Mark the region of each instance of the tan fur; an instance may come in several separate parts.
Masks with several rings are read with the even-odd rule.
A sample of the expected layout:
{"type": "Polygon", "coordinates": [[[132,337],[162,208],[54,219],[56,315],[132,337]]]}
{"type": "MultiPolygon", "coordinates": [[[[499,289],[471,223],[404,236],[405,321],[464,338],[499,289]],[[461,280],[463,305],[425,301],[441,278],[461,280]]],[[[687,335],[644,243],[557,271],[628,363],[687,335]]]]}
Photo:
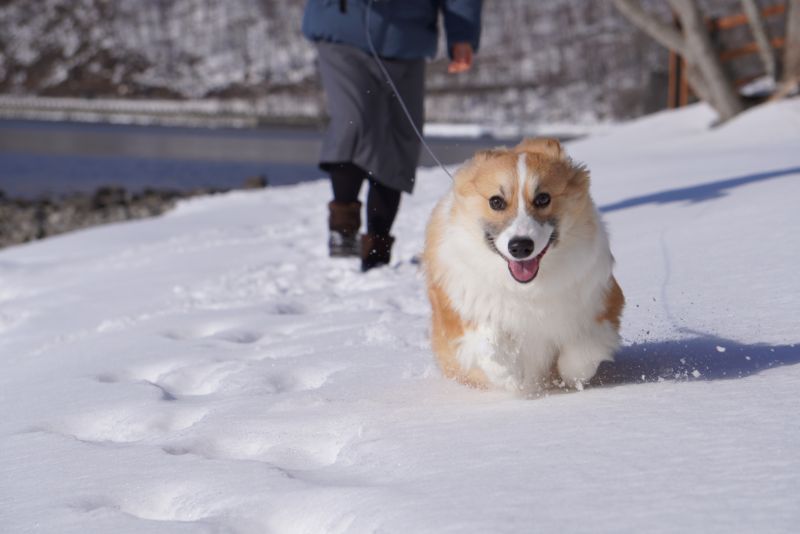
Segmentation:
{"type": "Polygon", "coordinates": [[[620,327],[620,320],[625,301],[623,293],[615,278],[612,275],[609,289],[606,297],[605,308],[601,314],[597,318],[598,322],[609,321],[618,331],[620,327]]]}
{"type": "Polygon", "coordinates": [[[558,159],[562,159],[564,156],[563,148],[558,140],[550,138],[525,138],[512,150],[516,153],[526,152],[545,155],[551,158],[558,159]]]}
{"type": "Polygon", "coordinates": [[[432,345],[440,367],[445,376],[467,385],[481,389],[488,388],[488,381],[484,372],[478,369],[472,369],[465,374],[456,359],[457,342],[469,327],[463,323],[459,315],[452,308],[446,295],[437,285],[432,285],[429,289],[429,297],[432,308],[432,345]]]}
{"type": "Polygon", "coordinates": [[[514,180],[510,179],[516,166],[516,157],[506,151],[499,155],[495,154],[491,158],[485,159],[481,157],[473,159],[457,176],[456,187],[456,196],[460,201],[453,207],[457,211],[465,211],[472,214],[479,214],[482,219],[497,224],[503,224],[514,217],[516,211],[517,195],[512,194],[516,186],[514,180]],[[490,208],[488,201],[492,196],[500,195],[504,191],[510,207],[503,211],[495,211],[490,208]]]}
{"type": "Polygon", "coordinates": [[[456,341],[463,336],[465,329],[460,317],[452,308],[447,297],[438,285],[432,284],[429,288],[428,294],[432,309],[432,344],[440,365],[445,375],[451,378],[457,376],[459,369],[455,354],[457,349],[456,341]]]}
{"type": "Polygon", "coordinates": [[[528,211],[538,220],[545,220],[553,213],[586,210],[589,206],[589,176],[585,169],[564,158],[558,141],[550,140],[545,144],[527,140],[512,150],[496,149],[480,152],[460,170],[456,178],[456,196],[460,201],[453,209],[466,211],[474,216],[478,214],[483,220],[502,225],[515,216],[519,197],[515,192],[517,187],[514,178],[518,155],[524,152],[529,166],[535,169],[540,179],[537,191],[525,191],[525,198],[528,211]],[[533,209],[532,198],[539,192],[548,192],[553,200],[546,208],[533,209]],[[503,211],[492,211],[487,200],[496,195],[502,195],[508,202],[508,208],[503,211]]]}
{"type": "MultiPolygon", "coordinates": [[[[481,389],[487,388],[488,381],[484,373],[478,369],[473,369],[466,373],[462,369],[456,359],[457,344],[466,331],[472,328],[469,324],[464,323],[458,313],[453,309],[447,296],[441,287],[432,279],[433,273],[434,258],[429,255],[432,247],[426,247],[425,265],[429,266],[427,271],[428,281],[428,295],[432,310],[432,324],[431,343],[440,368],[445,376],[464,384],[481,389]]],[[[439,237],[441,229],[435,223],[428,226],[427,242],[435,242],[439,237]]]]}

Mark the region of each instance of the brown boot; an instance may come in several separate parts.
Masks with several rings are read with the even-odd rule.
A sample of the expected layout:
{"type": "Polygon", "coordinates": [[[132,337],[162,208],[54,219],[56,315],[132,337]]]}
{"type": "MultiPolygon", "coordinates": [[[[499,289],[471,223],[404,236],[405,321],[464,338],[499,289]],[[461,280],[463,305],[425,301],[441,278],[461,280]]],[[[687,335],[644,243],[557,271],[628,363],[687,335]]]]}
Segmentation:
{"type": "Polygon", "coordinates": [[[389,264],[391,257],[391,250],[394,240],[392,236],[388,235],[372,234],[368,233],[363,235],[361,241],[361,271],[365,272],[375,267],[389,264]]]}
{"type": "Polygon", "coordinates": [[[357,201],[349,203],[330,201],[329,206],[329,256],[334,257],[358,257],[360,252],[357,238],[361,222],[361,203],[357,201]]]}

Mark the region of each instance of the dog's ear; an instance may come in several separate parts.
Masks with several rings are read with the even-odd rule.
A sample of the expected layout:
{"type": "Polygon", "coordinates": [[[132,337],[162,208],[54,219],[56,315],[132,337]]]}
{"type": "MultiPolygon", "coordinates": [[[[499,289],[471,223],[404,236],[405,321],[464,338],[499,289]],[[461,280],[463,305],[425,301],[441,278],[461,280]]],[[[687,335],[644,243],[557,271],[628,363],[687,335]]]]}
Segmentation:
{"type": "Polygon", "coordinates": [[[583,189],[588,189],[590,181],[590,174],[587,167],[582,164],[576,164],[570,160],[571,166],[572,174],[568,181],[569,185],[583,189]]]}
{"type": "Polygon", "coordinates": [[[561,144],[557,139],[549,138],[525,138],[513,150],[517,153],[532,153],[544,155],[556,159],[563,159],[566,155],[561,144]]]}

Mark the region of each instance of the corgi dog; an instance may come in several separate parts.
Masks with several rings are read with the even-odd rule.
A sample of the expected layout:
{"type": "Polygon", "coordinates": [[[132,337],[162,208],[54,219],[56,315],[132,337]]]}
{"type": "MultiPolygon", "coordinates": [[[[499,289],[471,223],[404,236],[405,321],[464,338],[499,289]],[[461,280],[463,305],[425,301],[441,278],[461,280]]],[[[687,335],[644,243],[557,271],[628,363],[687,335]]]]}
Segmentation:
{"type": "Polygon", "coordinates": [[[589,193],[589,173],[585,167],[570,160],[557,140],[528,138],[512,149],[502,148],[478,152],[456,172],[452,189],[437,204],[428,223],[423,260],[432,315],[431,343],[443,375],[475,387],[503,389],[534,396],[553,386],[580,389],[594,376],[601,361],[612,360],[619,343],[619,326],[625,298],[612,273],[613,260],[606,231],[589,193]]]}

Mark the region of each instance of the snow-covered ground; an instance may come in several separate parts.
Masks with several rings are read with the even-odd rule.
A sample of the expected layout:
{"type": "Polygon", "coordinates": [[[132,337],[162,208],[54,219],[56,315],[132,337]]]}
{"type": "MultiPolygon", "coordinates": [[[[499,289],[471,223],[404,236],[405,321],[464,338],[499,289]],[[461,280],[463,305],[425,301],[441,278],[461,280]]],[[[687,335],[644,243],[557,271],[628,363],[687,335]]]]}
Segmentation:
{"type": "Polygon", "coordinates": [[[593,170],[593,194],[609,225],[619,280],[628,298],[623,330],[625,343],[615,364],[604,365],[594,388],[533,399],[468,389],[441,378],[428,347],[428,308],[417,263],[428,212],[449,183],[442,170],[421,169],[417,194],[405,198],[397,226],[396,262],[390,267],[361,275],[355,261],[327,259],[325,227],[328,186],[324,181],[189,201],[162,218],[88,230],[0,252],[0,533],[201,533],[796,532],[800,519],[800,322],[800,210],[800,100],[755,109],[721,128],[709,130],[712,112],[698,106],[637,121],[568,147],[593,170]]]}

